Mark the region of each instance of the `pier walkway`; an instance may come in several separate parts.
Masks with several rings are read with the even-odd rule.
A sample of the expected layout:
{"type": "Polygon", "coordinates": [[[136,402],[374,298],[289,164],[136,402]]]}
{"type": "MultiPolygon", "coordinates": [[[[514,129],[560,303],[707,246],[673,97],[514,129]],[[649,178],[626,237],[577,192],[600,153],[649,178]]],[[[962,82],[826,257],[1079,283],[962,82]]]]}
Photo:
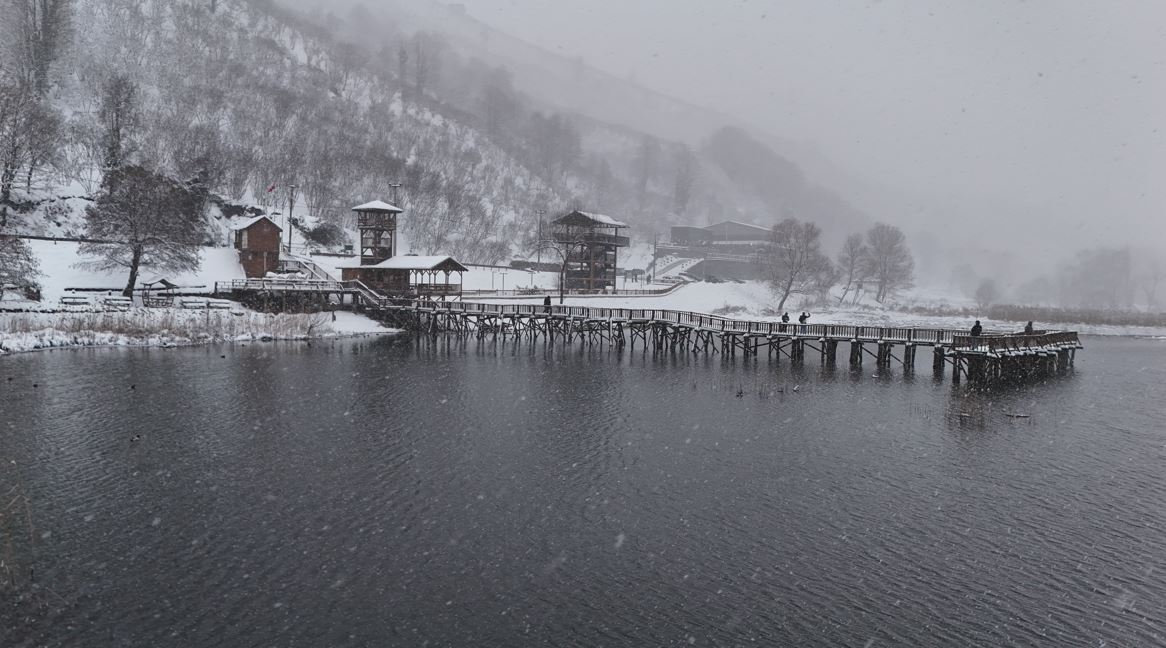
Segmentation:
{"type": "Polygon", "coordinates": [[[850,366],[861,366],[867,356],[880,368],[900,364],[905,372],[913,372],[918,347],[931,348],[933,371],[940,376],[951,365],[953,381],[967,380],[983,383],[1063,373],[1074,365],[1076,351],[1082,348],[1076,331],[1035,331],[1031,334],[987,330],[980,336],[970,336],[966,330],[910,327],[881,327],[834,324],[802,324],[732,318],[688,311],[426,300],[393,298],[382,295],[359,282],[265,279],[217,283],[217,295],[247,300],[295,295],[362,311],[392,326],[424,334],[451,334],[479,337],[523,337],[649,349],[676,352],[758,356],[764,351],[771,360],[805,363],[808,349],[825,366],[835,366],[839,344],[848,344],[850,366]]]}

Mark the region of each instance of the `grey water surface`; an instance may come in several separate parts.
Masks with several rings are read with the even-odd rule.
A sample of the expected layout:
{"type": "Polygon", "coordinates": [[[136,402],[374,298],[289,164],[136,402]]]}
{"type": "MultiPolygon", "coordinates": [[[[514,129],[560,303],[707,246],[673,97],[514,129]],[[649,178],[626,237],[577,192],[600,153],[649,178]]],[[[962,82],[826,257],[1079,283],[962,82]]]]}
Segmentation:
{"type": "Polygon", "coordinates": [[[1046,384],[978,393],[931,378],[929,356],[919,359],[917,376],[856,371],[751,361],[529,344],[388,339],[153,350],[86,350],[29,354],[0,358],[0,560],[0,646],[648,646],[825,645],[848,646],[1146,646],[1166,644],[1166,340],[1087,338],[1073,374],[1046,384]]]}

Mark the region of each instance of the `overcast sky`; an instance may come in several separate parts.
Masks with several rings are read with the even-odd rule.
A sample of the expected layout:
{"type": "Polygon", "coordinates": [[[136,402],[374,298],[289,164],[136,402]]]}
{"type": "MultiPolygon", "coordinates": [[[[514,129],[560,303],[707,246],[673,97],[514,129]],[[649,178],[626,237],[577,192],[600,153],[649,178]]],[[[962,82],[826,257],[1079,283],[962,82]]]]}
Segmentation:
{"type": "Polygon", "coordinates": [[[1166,1],[960,0],[804,1],[570,0],[462,0],[472,15],[521,38],[623,76],[632,76],[648,87],[749,120],[780,136],[811,142],[845,168],[895,187],[911,187],[935,194],[988,196],[1031,205],[1046,213],[1061,213],[1077,234],[1115,242],[1115,227],[1142,227],[1166,239],[1166,1]]]}

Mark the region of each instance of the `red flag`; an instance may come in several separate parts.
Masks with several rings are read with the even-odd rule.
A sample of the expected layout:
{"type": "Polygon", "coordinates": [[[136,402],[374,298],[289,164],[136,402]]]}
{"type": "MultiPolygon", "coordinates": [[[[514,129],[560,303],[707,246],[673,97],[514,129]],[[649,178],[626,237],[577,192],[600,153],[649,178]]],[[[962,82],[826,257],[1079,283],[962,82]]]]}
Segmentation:
{"type": "Polygon", "coordinates": [[[277,185],[278,184],[273,184],[267,188],[266,193],[271,193],[276,189],[277,185]]]}

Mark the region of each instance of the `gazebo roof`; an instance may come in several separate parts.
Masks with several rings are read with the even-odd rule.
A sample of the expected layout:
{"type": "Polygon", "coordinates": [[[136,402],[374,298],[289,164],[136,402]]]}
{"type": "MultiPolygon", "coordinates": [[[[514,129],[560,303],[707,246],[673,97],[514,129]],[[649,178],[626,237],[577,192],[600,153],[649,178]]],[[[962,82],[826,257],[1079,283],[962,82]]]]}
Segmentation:
{"type": "Polygon", "coordinates": [[[350,268],[425,271],[469,272],[467,268],[449,256],[432,256],[398,255],[374,265],[355,265],[345,266],[350,268]]]}
{"type": "Polygon", "coordinates": [[[375,200],[352,208],[352,211],[357,212],[388,213],[398,214],[403,212],[403,210],[391,204],[379,200],[375,200]]]}

